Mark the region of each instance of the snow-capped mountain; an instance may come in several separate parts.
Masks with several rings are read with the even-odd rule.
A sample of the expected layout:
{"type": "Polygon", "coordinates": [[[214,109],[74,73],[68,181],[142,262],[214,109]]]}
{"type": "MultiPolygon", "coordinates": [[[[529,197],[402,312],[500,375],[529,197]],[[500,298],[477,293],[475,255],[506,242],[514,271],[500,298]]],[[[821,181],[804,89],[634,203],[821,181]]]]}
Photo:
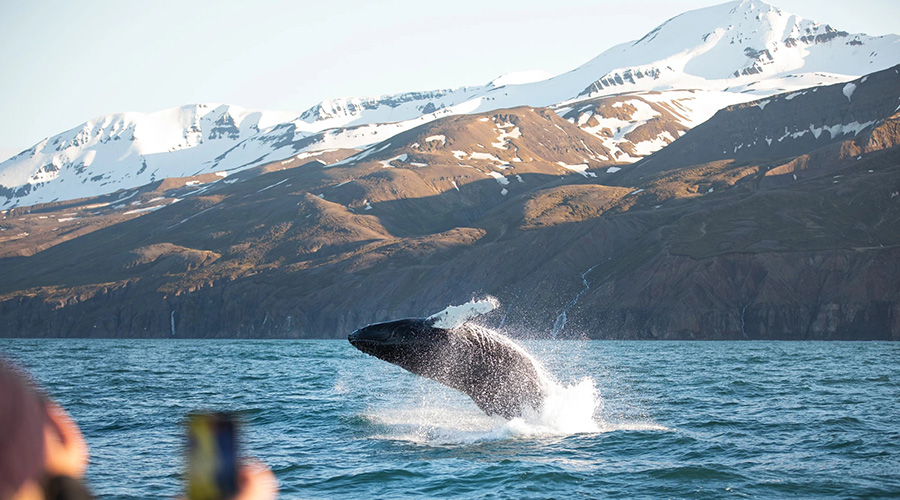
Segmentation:
{"type": "Polygon", "coordinates": [[[593,99],[568,111],[526,106],[443,118],[392,137],[350,157],[347,150],[313,156],[314,164],[300,159],[267,164],[218,181],[215,174],[164,181],[99,197],[0,213],[0,336],[166,337],[177,336],[266,338],[344,335],[358,325],[409,315],[481,289],[507,303],[512,330],[633,339],[900,339],[900,267],[900,69],[899,65],[847,82],[795,91],[727,107],[634,167],[612,162],[612,144],[585,129],[617,129],[610,141],[631,126],[628,117],[647,123],[622,135],[679,134],[678,110],[691,104],[688,90],[678,102],[658,100],[664,94],[638,93],[593,99]],[[669,106],[672,118],[655,122],[669,106]]]}
{"type": "Polygon", "coordinates": [[[730,106],[720,111],[710,120],[693,128],[680,140],[638,165],[634,172],[643,175],[687,166],[727,160],[750,161],[766,160],[776,162],[784,158],[796,158],[788,163],[768,165],[763,176],[770,181],[780,176],[796,180],[828,173],[831,168],[846,161],[856,161],[877,151],[896,147],[898,143],[897,122],[900,117],[900,65],[848,82],[785,93],[746,103],[730,106]],[[814,157],[804,156],[814,152],[814,157]]]}
{"type": "Polygon", "coordinates": [[[687,12],[670,19],[640,39],[614,46],[578,68],[555,77],[527,83],[495,81],[482,86],[361,98],[329,99],[304,112],[300,119],[309,123],[320,121],[342,126],[378,122],[407,120],[438,109],[470,103],[476,113],[522,105],[548,106],[580,99],[635,91],[685,89],[752,93],[756,97],[813,86],[846,81],[900,62],[900,35],[875,36],[852,34],[790,14],[759,0],[743,0],[687,12]]]}
{"type": "Polygon", "coordinates": [[[147,114],[126,113],[100,117],[42,142],[0,164],[0,209],[101,194],[148,183],[161,178],[216,172],[231,172],[268,162],[328,149],[365,147],[447,115],[483,112],[518,106],[553,107],[564,117],[603,140],[618,162],[633,162],[664,147],[693,126],[704,121],[722,107],[781,92],[847,81],[900,62],[900,36],[852,34],[787,13],[758,0],[741,0],[685,13],[670,19],[640,39],[615,46],[575,70],[553,77],[536,71],[504,75],[485,85],[372,97],[328,99],[302,113],[250,111],[228,105],[193,105],[147,114]],[[632,93],[631,103],[605,97],[632,93]]]}
{"type": "Polygon", "coordinates": [[[0,199],[5,198],[5,207],[91,196],[147,183],[170,177],[182,177],[210,171],[204,164],[245,140],[286,120],[295,117],[296,113],[251,111],[234,106],[211,104],[197,104],[150,113],[124,113],[102,116],[65,132],[46,139],[0,164],[0,199]]]}
{"type": "Polygon", "coordinates": [[[760,95],[852,79],[849,75],[860,75],[886,68],[896,63],[900,42],[900,36],[894,35],[875,37],[859,34],[852,34],[787,13],[771,5],[755,0],[744,0],[689,12],[670,19],[637,41],[613,47],[579,69],[604,74],[585,88],[582,94],[606,94],[637,89],[696,88],[751,92],[760,95]]]}

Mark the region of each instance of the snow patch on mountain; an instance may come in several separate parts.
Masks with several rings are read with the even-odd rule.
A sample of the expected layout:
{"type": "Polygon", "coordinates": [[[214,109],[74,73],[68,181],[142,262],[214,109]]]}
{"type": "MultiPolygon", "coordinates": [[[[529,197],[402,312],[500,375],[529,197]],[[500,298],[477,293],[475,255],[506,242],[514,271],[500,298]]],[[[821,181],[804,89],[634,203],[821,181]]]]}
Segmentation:
{"type": "Polygon", "coordinates": [[[489,84],[490,87],[500,87],[510,85],[519,85],[543,81],[552,78],[555,74],[541,70],[534,70],[530,71],[524,71],[507,73],[493,80],[489,84]]]}
{"type": "MultiPolygon", "coordinates": [[[[551,77],[546,72],[523,72],[504,75],[485,85],[368,97],[337,98],[323,101],[302,113],[252,111],[233,106],[210,104],[190,105],[149,114],[121,113],[99,117],[39,143],[0,164],[0,208],[103,194],[163,179],[215,172],[231,172],[316,151],[341,148],[367,148],[417,126],[445,116],[484,112],[519,106],[555,106],[561,116],[587,99],[630,93],[641,93],[636,114],[627,119],[606,117],[604,122],[586,112],[574,117],[573,123],[601,137],[617,162],[636,161],[678,137],[671,133],[626,137],[632,131],[658,118],[659,111],[647,112],[649,104],[665,105],[686,129],[704,121],[723,106],[820,85],[842,83],[900,62],[900,35],[873,36],[850,33],[793,15],[758,0],[742,0],[687,12],[670,19],[640,39],[615,46],[572,71],[551,77]]],[[[494,146],[515,140],[515,129],[502,129],[494,146]]],[[[855,87],[847,87],[844,92],[849,100],[855,87]]]]}
{"type": "Polygon", "coordinates": [[[0,164],[0,206],[8,207],[97,195],[144,184],[170,177],[182,177],[216,171],[207,162],[263,130],[297,115],[292,113],[252,111],[233,106],[214,104],[197,104],[150,113],[119,113],[96,118],[68,131],[46,139],[29,149],[0,164]]]}
{"type": "Polygon", "coordinates": [[[773,6],[757,0],[744,0],[691,11],[670,19],[639,40],[613,47],[582,67],[591,67],[606,73],[585,89],[585,94],[606,94],[612,89],[629,90],[676,88],[671,85],[703,89],[727,89],[732,92],[748,91],[759,95],[796,88],[797,78],[802,76],[803,86],[830,84],[832,76],[845,80],[896,64],[900,47],[900,37],[893,35],[878,37],[849,33],[787,13],[773,6]],[[758,85],[764,81],[775,81],[775,85],[758,85]]]}
{"type": "Polygon", "coordinates": [[[856,90],[856,84],[851,82],[847,84],[843,87],[842,92],[846,97],[850,102],[851,100],[853,92],[856,90]]]}
{"type": "Polygon", "coordinates": [[[583,130],[599,138],[615,160],[619,162],[632,163],[657,151],[674,141],[686,131],[707,120],[723,107],[752,100],[754,96],[744,93],[734,93],[722,91],[676,90],[661,92],[636,92],[613,97],[616,101],[611,104],[604,104],[605,100],[598,101],[590,99],[568,103],[555,111],[583,130]],[[653,134],[643,134],[641,129],[655,122],[669,122],[681,132],[659,131],[653,134]]]}
{"type": "Polygon", "coordinates": [[[484,86],[468,87],[360,98],[331,99],[311,108],[302,117],[309,122],[324,121],[331,126],[405,120],[481,97],[482,101],[471,113],[525,105],[547,106],[581,99],[637,91],[691,89],[751,94],[757,97],[849,80],[900,62],[900,35],[875,36],[852,34],[790,14],[759,0],[743,0],[686,12],[667,21],[640,39],[615,46],[574,70],[553,77],[530,82],[520,74],[505,75],[484,86]]]}
{"type": "Polygon", "coordinates": [[[568,170],[576,172],[580,174],[586,178],[591,177],[596,177],[596,174],[588,171],[589,166],[586,164],[569,165],[564,162],[557,162],[558,165],[568,170]]]}

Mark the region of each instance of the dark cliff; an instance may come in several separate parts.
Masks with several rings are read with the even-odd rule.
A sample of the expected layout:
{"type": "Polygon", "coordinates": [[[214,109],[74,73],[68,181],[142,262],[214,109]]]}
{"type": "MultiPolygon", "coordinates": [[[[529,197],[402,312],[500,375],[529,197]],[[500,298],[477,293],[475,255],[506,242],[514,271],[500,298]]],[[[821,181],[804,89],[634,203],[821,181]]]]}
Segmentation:
{"type": "Polygon", "coordinates": [[[29,238],[7,239],[0,265],[0,329],[4,336],[277,337],[341,337],[360,325],[390,318],[425,315],[482,294],[497,295],[505,311],[488,319],[518,334],[635,339],[900,339],[900,159],[897,106],[900,102],[899,70],[892,68],[855,82],[852,93],[842,84],[728,108],[646,160],[612,173],[591,152],[604,151],[601,141],[548,110],[525,108],[439,120],[405,133],[344,161],[275,164],[243,175],[239,182],[147,187],[129,199],[161,204],[139,214],[88,200],[22,209],[2,221],[7,233],[30,234],[29,238]],[[503,146],[484,154],[485,145],[500,140],[503,146]],[[78,213],[83,218],[70,222],[64,213],[78,213]]]}

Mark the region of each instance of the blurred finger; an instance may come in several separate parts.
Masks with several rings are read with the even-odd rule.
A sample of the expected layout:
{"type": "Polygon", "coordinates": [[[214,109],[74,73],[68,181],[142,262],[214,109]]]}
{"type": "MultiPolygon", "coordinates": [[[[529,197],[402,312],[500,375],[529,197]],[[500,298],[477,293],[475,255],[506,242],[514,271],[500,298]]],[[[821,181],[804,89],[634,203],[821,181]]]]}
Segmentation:
{"type": "Polygon", "coordinates": [[[63,408],[51,401],[47,406],[47,423],[44,428],[45,456],[45,471],[51,475],[63,475],[75,478],[81,478],[84,474],[88,464],[88,446],[79,428],[63,408]]]}
{"type": "Polygon", "coordinates": [[[251,460],[244,464],[238,474],[239,488],[240,488],[235,500],[268,500],[277,498],[278,489],[277,485],[277,481],[270,468],[261,462],[255,460],[251,460]]]}

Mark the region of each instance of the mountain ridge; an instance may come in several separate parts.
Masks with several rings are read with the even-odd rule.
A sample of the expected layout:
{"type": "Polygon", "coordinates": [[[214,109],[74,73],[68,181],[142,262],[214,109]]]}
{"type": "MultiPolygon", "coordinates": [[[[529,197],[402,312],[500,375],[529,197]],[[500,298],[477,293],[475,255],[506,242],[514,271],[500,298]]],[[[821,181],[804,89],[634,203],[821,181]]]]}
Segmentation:
{"type": "MultiPolygon", "coordinates": [[[[411,92],[381,96],[325,100],[301,113],[254,112],[227,105],[223,114],[215,105],[189,105],[147,115],[171,115],[190,108],[214,107],[206,113],[225,120],[216,132],[190,120],[175,120],[148,133],[154,144],[147,156],[140,145],[124,149],[129,127],[138,127],[135,120],[102,117],[50,138],[0,164],[0,209],[108,193],[121,188],[132,188],[165,176],[177,177],[219,171],[230,173],[272,161],[329,149],[362,148],[442,116],[477,113],[520,106],[558,106],[561,110],[586,100],[647,91],[706,91],[695,99],[709,97],[709,106],[723,106],[789,90],[853,79],[871,71],[900,62],[900,35],[887,35],[879,37],[851,34],[791,15],[759,0],[743,0],[683,13],[661,24],[641,39],[614,46],[577,68],[548,79],[513,77],[504,84],[503,76],[485,85],[455,89],[411,92]],[[261,125],[252,126],[254,113],[259,113],[261,125]],[[96,131],[96,121],[109,124],[96,131]],[[247,120],[248,127],[235,126],[247,120]]],[[[625,147],[616,158],[626,162],[636,161],[677,138],[671,125],[641,147],[616,138],[625,147]]],[[[712,114],[705,111],[697,115],[704,120],[712,114]]]]}
{"type": "MultiPolygon", "coordinates": [[[[669,149],[684,143],[708,144],[714,153],[730,135],[709,135],[705,130],[746,131],[764,142],[766,130],[754,130],[741,113],[785,111],[802,123],[843,116],[856,105],[900,99],[900,66],[866,76],[848,99],[841,85],[790,99],[783,95],[760,108],[760,101],[724,109],[642,163],[627,164],[591,159],[603,152],[603,142],[551,109],[522,107],[487,113],[444,117],[384,141],[364,151],[307,161],[275,162],[224,178],[141,193],[125,191],[99,209],[100,200],[85,200],[84,205],[21,208],[3,218],[3,235],[34,228],[53,239],[42,250],[0,260],[0,329],[10,335],[178,337],[338,337],[362,324],[419,313],[490,292],[506,306],[504,328],[536,336],[648,339],[900,339],[900,293],[892,284],[900,282],[900,189],[897,114],[892,107],[869,106],[880,114],[877,126],[817,144],[800,135],[788,156],[727,158],[657,170],[649,168],[669,149]],[[769,182],[771,171],[825,153],[830,163],[807,162],[805,175],[789,182],[769,182]],[[860,158],[833,153],[874,141],[884,146],[861,150],[860,158]],[[65,241],[66,230],[83,232],[65,241]]],[[[27,249],[30,235],[3,243],[27,249]]]]}

